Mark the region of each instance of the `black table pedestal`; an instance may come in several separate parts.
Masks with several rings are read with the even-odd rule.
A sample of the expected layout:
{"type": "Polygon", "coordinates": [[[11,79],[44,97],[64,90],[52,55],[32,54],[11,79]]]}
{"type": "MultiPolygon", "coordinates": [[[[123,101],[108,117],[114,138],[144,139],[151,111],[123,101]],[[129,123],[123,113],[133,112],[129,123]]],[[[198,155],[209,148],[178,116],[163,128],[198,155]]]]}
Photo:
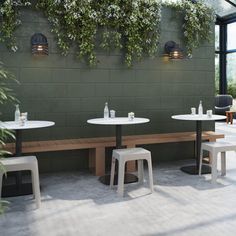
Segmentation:
{"type": "MultiPolygon", "coordinates": [[[[120,125],[116,125],[116,149],[121,149],[122,147],[122,126],[120,125]]],[[[137,176],[133,174],[129,173],[125,173],[124,183],[126,184],[131,183],[137,182],[138,180],[137,176]]],[[[104,184],[106,185],[110,185],[110,174],[107,175],[99,177],[99,181],[104,184]]],[[[118,176],[119,175],[115,174],[114,179],[114,185],[117,185],[118,180],[118,176]]],[[[116,166],[118,166],[117,164],[116,166]]],[[[117,173],[117,170],[116,171],[117,173]]]]}
{"type": "MultiPolygon", "coordinates": [[[[197,120],[196,123],[196,164],[194,165],[185,166],[180,168],[180,170],[188,174],[193,175],[198,175],[199,171],[200,156],[201,152],[202,134],[202,122],[201,120],[197,120]]],[[[206,174],[211,173],[211,167],[206,165],[202,165],[202,174],[206,174]]]]}
{"type": "MultiPolygon", "coordinates": [[[[137,182],[138,181],[138,177],[134,175],[129,173],[125,173],[124,183],[126,184],[131,183],[137,182]]],[[[106,185],[110,185],[110,175],[107,175],[99,177],[99,181],[104,184],[106,185]]],[[[118,176],[119,175],[115,174],[114,179],[114,185],[117,185],[118,183],[118,176]]]]}
{"type": "MultiPolygon", "coordinates": [[[[199,173],[199,169],[195,166],[197,165],[188,165],[190,166],[185,166],[180,168],[180,170],[188,174],[193,175],[198,175],[199,173]]],[[[211,173],[211,167],[207,165],[202,165],[202,169],[201,174],[207,174],[211,173]]]]}

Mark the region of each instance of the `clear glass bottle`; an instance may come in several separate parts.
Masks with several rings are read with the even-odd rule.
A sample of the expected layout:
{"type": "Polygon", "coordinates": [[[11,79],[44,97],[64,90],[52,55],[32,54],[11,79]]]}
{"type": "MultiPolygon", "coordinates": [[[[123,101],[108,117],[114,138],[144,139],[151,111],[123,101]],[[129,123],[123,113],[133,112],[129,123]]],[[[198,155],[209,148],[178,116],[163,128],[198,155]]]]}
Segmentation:
{"type": "Polygon", "coordinates": [[[108,104],[106,101],[104,109],[104,117],[105,119],[109,118],[109,113],[108,104]]]}
{"type": "Polygon", "coordinates": [[[198,113],[199,115],[203,115],[203,110],[202,101],[200,101],[198,109],[198,113]]]}
{"type": "Polygon", "coordinates": [[[20,120],[20,113],[19,104],[14,105],[16,106],[15,113],[15,122],[19,122],[20,120]]]}

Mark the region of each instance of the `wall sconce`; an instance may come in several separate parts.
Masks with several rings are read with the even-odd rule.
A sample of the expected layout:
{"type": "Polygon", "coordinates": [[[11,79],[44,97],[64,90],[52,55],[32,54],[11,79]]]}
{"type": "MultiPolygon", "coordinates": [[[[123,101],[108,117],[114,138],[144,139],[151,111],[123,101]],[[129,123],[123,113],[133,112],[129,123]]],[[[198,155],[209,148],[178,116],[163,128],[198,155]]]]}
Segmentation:
{"type": "Polygon", "coordinates": [[[173,41],[170,41],[166,42],[164,47],[165,51],[164,58],[165,56],[165,62],[167,59],[168,56],[168,60],[169,59],[175,60],[182,59],[184,58],[183,51],[179,46],[179,44],[178,44],[173,41]]]}
{"type": "Polygon", "coordinates": [[[48,55],[48,44],[46,36],[42,35],[44,34],[39,33],[35,33],[31,38],[31,50],[33,55],[48,55]]]}

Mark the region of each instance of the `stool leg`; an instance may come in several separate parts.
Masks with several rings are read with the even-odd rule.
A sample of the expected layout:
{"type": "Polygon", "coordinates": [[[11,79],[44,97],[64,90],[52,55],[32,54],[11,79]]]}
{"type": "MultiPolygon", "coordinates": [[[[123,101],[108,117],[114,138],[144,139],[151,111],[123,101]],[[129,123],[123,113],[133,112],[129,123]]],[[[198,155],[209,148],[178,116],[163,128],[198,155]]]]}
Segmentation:
{"type": "Polygon", "coordinates": [[[38,208],[40,208],[41,202],[40,194],[40,190],[39,177],[38,168],[32,168],[31,170],[32,178],[32,182],[33,192],[36,202],[37,209],[38,208]]]}
{"type": "Polygon", "coordinates": [[[2,192],[2,184],[3,174],[4,173],[0,172],[0,198],[1,200],[2,192]]]}
{"type": "Polygon", "coordinates": [[[151,192],[153,192],[153,178],[152,167],[152,163],[151,158],[149,158],[147,159],[148,165],[149,179],[149,183],[151,192]]]}
{"type": "Polygon", "coordinates": [[[203,155],[203,149],[201,149],[200,157],[199,170],[199,176],[201,176],[202,165],[203,155]]]}
{"type": "Polygon", "coordinates": [[[124,172],[125,168],[125,161],[121,158],[120,157],[119,162],[118,178],[118,194],[119,196],[123,196],[124,194],[124,178],[125,170],[124,172]]]}
{"type": "Polygon", "coordinates": [[[226,174],[226,152],[221,152],[221,176],[225,176],[226,174]]]}
{"type": "Polygon", "coordinates": [[[143,170],[143,160],[138,160],[138,181],[141,185],[143,182],[144,175],[143,170]]]}
{"type": "Polygon", "coordinates": [[[211,175],[212,177],[211,181],[213,185],[214,184],[216,183],[217,175],[217,154],[218,154],[217,152],[213,152],[212,155],[212,171],[211,175]]]}
{"type": "Polygon", "coordinates": [[[115,170],[116,161],[115,157],[112,157],[111,171],[110,182],[110,188],[112,188],[114,184],[114,180],[115,170]]]}

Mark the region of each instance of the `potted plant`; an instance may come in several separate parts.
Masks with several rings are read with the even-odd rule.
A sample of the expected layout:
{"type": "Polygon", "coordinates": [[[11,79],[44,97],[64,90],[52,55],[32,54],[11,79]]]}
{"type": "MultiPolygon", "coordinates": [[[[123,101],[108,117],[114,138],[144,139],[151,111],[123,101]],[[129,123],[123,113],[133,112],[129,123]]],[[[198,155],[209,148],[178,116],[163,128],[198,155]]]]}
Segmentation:
{"type": "MultiPolygon", "coordinates": [[[[4,67],[2,62],[0,62],[0,106],[8,102],[12,102],[16,101],[16,100],[11,89],[7,87],[7,81],[11,80],[15,80],[13,75],[5,68],[4,67]]],[[[5,142],[7,138],[12,137],[14,138],[14,134],[10,131],[2,128],[0,128],[0,158],[4,157],[6,155],[10,153],[6,151],[4,149],[5,142]]],[[[0,214],[2,214],[7,204],[7,202],[1,200],[1,195],[0,198],[0,214]]],[[[1,159],[0,161],[0,171],[4,171],[4,168],[1,163],[1,159]]],[[[0,121],[1,123],[1,119],[0,117],[0,121]]],[[[1,112],[0,114],[1,116],[1,112]]]]}

